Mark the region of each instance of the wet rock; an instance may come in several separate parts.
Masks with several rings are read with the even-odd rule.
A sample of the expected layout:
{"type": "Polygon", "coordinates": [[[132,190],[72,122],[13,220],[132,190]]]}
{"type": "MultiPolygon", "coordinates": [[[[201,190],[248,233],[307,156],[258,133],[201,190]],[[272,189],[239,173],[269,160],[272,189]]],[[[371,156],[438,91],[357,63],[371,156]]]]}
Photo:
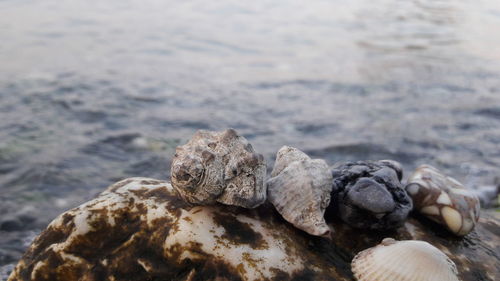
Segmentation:
{"type": "MultiPolygon", "coordinates": [[[[245,209],[222,205],[206,206],[193,206],[182,200],[168,182],[145,178],[130,178],[112,185],[98,197],[58,216],[33,242],[10,276],[9,281],[26,280],[145,280],[332,280],[341,281],[354,280],[349,263],[358,252],[376,245],[383,239],[385,234],[356,229],[337,221],[329,222],[336,231],[331,240],[308,235],[282,220],[272,206],[265,204],[255,209],[245,209]]],[[[424,240],[445,252],[457,266],[459,279],[463,281],[491,281],[500,275],[498,248],[500,244],[497,235],[500,229],[498,220],[485,215],[477,226],[474,236],[459,240],[436,233],[416,220],[411,218],[391,236],[398,240],[424,240]]]]}
{"type": "Polygon", "coordinates": [[[409,178],[406,189],[412,198],[414,203],[414,208],[419,212],[430,219],[444,226],[453,233],[459,236],[465,235],[472,231],[479,218],[480,206],[479,200],[474,193],[466,189],[461,183],[454,179],[443,174],[435,168],[429,165],[421,165],[416,170],[409,178]]]}
{"type": "Polygon", "coordinates": [[[252,147],[244,137],[238,135],[236,131],[230,129],[222,132],[198,131],[187,144],[177,147],[171,167],[171,175],[172,185],[187,202],[194,204],[212,204],[216,202],[248,208],[254,208],[264,202],[266,198],[266,192],[264,181],[266,170],[265,162],[262,155],[255,153],[252,147]]]}
{"type": "Polygon", "coordinates": [[[310,158],[303,152],[295,148],[283,146],[278,152],[271,178],[267,181],[268,199],[274,205],[276,209],[285,219],[296,227],[312,235],[323,236],[329,234],[330,230],[325,221],[324,216],[325,210],[330,202],[330,195],[332,188],[332,178],[330,170],[327,164],[324,160],[310,158]]]}
{"type": "Polygon", "coordinates": [[[407,195],[400,182],[402,175],[402,170],[401,166],[398,162],[391,160],[383,160],[381,161],[367,161],[351,162],[337,165],[332,168],[333,180],[332,202],[328,208],[330,212],[340,217],[343,221],[352,226],[365,229],[383,230],[394,229],[401,226],[407,218],[408,214],[412,207],[411,198],[407,195]]]}
{"type": "Polygon", "coordinates": [[[59,216],[47,228],[31,245],[24,259],[19,262],[10,280],[231,280],[266,280],[270,279],[289,280],[303,276],[333,279],[335,271],[313,253],[308,253],[308,241],[296,233],[295,228],[276,222],[273,209],[267,208],[264,213],[226,206],[194,206],[186,203],[168,183],[147,178],[135,178],[125,180],[111,186],[97,198],[59,216]]]}

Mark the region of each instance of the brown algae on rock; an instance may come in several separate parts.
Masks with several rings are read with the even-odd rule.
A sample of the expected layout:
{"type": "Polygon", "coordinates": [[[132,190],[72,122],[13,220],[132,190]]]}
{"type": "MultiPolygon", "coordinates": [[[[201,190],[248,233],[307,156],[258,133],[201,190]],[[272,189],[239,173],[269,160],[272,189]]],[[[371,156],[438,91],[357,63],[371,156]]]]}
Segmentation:
{"type": "Polygon", "coordinates": [[[252,147],[245,138],[239,135],[232,128],[222,132],[198,131],[189,142],[184,145],[177,147],[171,166],[171,177],[172,185],[187,202],[194,204],[212,204],[216,202],[248,208],[254,208],[264,202],[266,198],[266,191],[264,183],[266,168],[263,156],[254,152],[252,147]]]}
{"type": "Polygon", "coordinates": [[[461,183],[454,179],[443,174],[435,168],[429,165],[423,165],[418,167],[414,173],[409,177],[406,189],[408,193],[413,199],[415,210],[432,220],[443,225],[451,232],[459,236],[464,236],[473,230],[479,218],[480,206],[479,200],[472,192],[467,190],[461,183]]]}
{"type": "MultiPolygon", "coordinates": [[[[349,266],[355,253],[379,244],[382,234],[368,230],[359,230],[337,220],[329,222],[335,233],[330,240],[308,235],[285,222],[269,203],[254,209],[245,209],[219,204],[211,206],[194,206],[185,202],[168,182],[143,178],[130,178],[114,184],[96,198],[58,216],[32,243],[9,277],[8,281],[29,280],[67,281],[72,280],[134,280],[138,281],[157,280],[317,280],[348,281],[354,280],[349,266]]],[[[401,228],[394,232],[394,238],[400,240],[416,239],[428,241],[446,253],[456,263],[460,279],[464,281],[496,281],[500,273],[498,265],[500,243],[498,236],[500,225],[497,220],[485,215],[480,220],[474,233],[461,239],[436,235],[418,220],[410,217],[401,228]]]]}
{"type": "Polygon", "coordinates": [[[213,206],[194,206],[184,201],[168,182],[142,178],[131,178],[112,185],[97,198],[60,215],[35,240],[10,276],[9,281],[20,280],[160,280],[292,280],[309,275],[311,279],[336,280],[335,270],[324,262],[314,253],[308,251],[308,241],[294,234],[294,228],[275,223],[272,209],[265,209],[265,217],[261,217],[260,212],[221,205],[213,206]]]}
{"type": "Polygon", "coordinates": [[[295,148],[284,146],[278,151],[276,162],[270,178],[267,182],[268,198],[285,220],[291,223],[296,227],[312,235],[323,236],[328,234],[330,230],[324,219],[325,208],[330,204],[330,195],[332,188],[332,178],[330,170],[327,164],[324,160],[310,158],[303,152],[295,148]]]}

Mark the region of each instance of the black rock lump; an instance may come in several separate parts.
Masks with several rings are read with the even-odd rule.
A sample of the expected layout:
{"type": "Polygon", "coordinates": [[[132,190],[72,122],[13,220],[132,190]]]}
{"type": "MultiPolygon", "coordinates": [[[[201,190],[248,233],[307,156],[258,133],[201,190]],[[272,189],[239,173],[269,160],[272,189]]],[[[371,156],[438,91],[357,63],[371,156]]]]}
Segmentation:
{"type": "Polygon", "coordinates": [[[400,181],[402,177],[402,171],[401,166],[398,162],[391,160],[383,160],[379,161],[361,161],[344,163],[336,165],[332,168],[333,181],[332,202],[328,208],[328,213],[333,213],[340,217],[345,223],[357,228],[379,230],[387,230],[397,228],[403,224],[412,208],[412,201],[404,189],[400,181]]]}

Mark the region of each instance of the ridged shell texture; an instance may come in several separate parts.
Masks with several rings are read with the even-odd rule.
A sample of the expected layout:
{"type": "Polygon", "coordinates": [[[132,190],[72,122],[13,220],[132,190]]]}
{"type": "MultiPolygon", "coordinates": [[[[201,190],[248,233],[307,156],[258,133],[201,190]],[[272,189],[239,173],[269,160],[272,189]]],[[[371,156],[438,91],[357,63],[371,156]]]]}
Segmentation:
{"type": "Polygon", "coordinates": [[[272,176],[267,182],[268,194],[268,198],[285,220],[291,223],[296,227],[312,235],[321,236],[330,234],[330,230],[324,219],[324,213],[326,208],[330,202],[330,194],[332,190],[332,176],[329,168],[324,160],[310,158],[303,152],[295,148],[284,146],[279,150],[272,176]]]}
{"type": "Polygon", "coordinates": [[[386,238],[378,245],[363,251],[356,255],[351,264],[353,273],[357,281],[458,281],[457,270],[455,264],[441,251],[427,242],[414,240],[398,241],[391,238],[386,238]]]}

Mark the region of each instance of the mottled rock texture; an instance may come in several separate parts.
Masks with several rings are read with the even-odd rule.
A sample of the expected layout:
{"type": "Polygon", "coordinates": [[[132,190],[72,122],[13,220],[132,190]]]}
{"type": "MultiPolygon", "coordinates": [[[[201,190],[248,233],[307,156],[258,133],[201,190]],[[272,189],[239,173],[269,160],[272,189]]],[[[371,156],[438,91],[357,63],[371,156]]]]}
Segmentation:
{"type": "Polygon", "coordinates": [[[500,274],[500,242],[498,236],[500,229],[498,221],[489,217],[481,218],[474,231],[460,239],[437,227],[423,226],[421,222],[411,218],[397,231],[381,233],[356,229],[334,219],[328,221],[336,231],[333,240],[308,235],[285,222],[272,206],[265,204],[252,210],[231,206],[191,206],[183,201],[168,182],[144,178],[131,178],[119,182],[111,186],[97,198],[60,215],[36,238],[10,276],[9,281],[26,280],[138,280],[354,280],[349,266],[352,258],[360,251],[377,245],[385,236],[400,240],[417,239],[429,242],[451,257],[457,266],[460,278],[465,281],[495,280],[500,274]]]}
{"type": "Polygon", "coordinates": [[[403,224],[412,208],[412,201],[405,191],[400,181],[402,173],[399,162],[389,160],[384,160],[380,161],[362,161],[339,164],[332,168],[333,180],[332,202],[329,207],[330,211],[338,215],[343,221],[352,226],[365,229],[384,230],[397,228],[403,224]]]}
{"type": "Polygon", "coordinates": [[[266,191],[264,183],[266,172],[266,166],[263,156],[254,152],[252,147],[247,140],[232,129],[219,132],[214,132],[201,130],[195,133],[191,140],[184,145],[177,147],[171,166],[171,177],[172,185],[187,202],[195,204],[212,204],[216,202],[248,208],[254,208],[264,202],[266,198],[266,191]]]}

